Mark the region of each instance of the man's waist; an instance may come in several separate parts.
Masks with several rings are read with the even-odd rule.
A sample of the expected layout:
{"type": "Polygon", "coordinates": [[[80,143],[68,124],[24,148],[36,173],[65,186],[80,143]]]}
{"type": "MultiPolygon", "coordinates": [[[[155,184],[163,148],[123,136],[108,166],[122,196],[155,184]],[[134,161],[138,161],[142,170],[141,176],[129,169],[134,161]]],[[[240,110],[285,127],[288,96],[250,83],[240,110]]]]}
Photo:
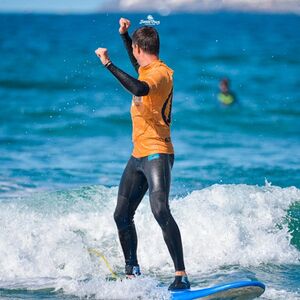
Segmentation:
{"type": "Polygon", "coordinates": [[[146,142],[153,143],[153,141],[159,141],[163,143],[172,143],[171,136],[164,136],[164,137],[157,135],[159,136],[146,136],[142,134],[140,135],[135,135],[133,132],[133,143],[137,143],[141,141],[146,142]]]}
{"type": "Polygon", "coordinates": [[[174,149],[172,143],[161,143],[157,142],[155,143],[147,144],[147,142],[143,142],[145,143],[134,143],[134,146],[132,154],[135,157],[142,157],[154,154],[161,153],[170,154],[174,154],[174,149]]]}

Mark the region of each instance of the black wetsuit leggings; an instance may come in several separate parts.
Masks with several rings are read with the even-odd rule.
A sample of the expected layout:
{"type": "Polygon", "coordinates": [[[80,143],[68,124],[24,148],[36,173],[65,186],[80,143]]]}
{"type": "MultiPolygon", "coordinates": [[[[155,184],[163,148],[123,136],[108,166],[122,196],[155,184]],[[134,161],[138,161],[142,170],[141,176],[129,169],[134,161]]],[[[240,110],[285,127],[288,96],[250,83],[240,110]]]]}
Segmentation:
{"type": "Polygon", "coordinates": [[[175,269],[177,271],[185,270],[182,247],[181,237],[179,229],[175,221],[170,212],[168,200],[170,186],[171,174],[174,158],[174,154],[155,154],[146,157],[138,158],[131,157],[129,160],[122,176],[119,188],[117,204],[114,216],[118,229],[119,237],[125,258],[126,265],[138,265],[137,257],[136,253],[137,249],[137,236],[134,221],[134,215],[137,208],[149,187],[149,194],[151,209],[162,230],[164,239],[174,263],[175,269]]]}

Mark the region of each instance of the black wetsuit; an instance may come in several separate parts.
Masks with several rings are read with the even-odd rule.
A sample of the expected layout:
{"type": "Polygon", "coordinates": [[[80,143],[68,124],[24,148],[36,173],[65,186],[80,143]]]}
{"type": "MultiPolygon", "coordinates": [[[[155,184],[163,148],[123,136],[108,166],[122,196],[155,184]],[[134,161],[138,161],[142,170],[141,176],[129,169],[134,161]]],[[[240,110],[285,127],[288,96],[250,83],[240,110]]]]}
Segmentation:
{"type": "Polygon", "coordinates": [[[134,266],[138,264],[136,253],[137,247],[137,235],[133,219],[136,210],[143,197],[148,189],[152,213],[162,229],[163,236],[173,260],[176,271],[185,270],[183,259],[182,246],[180,232],[176,223],[170,212],[168,200],[170,186],[171,174],[174,158],[173,154],[160,154],[152,160],[151,156],[140,158],[135,158],[132,156],[129,160],[122,176],[119,188],[117,205],[114,216],[119,232],[119,236],[125,258],[125,264],[134,266]]]}
{"type": "MultiPolygon", "coordinates": [[[[118,229],[119,236],[126,263],[126,273],[130,275],[131,266],[138,266],[138,262],[136,253],[137,249],[137,235],[134,223],[134,215],[137,208],[149,188],[149,193],[151,208],[155,218],[162,229],[164,239],[173,260],[176,271],[183,271],[185,268],[184,264],[181,238],[179,229],[174,219],[171,214],[168,201],[171,177],[171,171],[174,161],[174,154],[155,154],[140,158],[131,157],[128,162],[121,179],[119,187],[117,204],[114,216],[118,229]]],[[[129,75],[118,68],[114,64],[110,63],[107,67],[126,89],[136,96],[143,96],[149,94],[149,87],[147,83],[138,80],[129,75]]],[[[139,65],[133,55],[132,50],[132,42],[128,33],[121,35],[133,66],[137,72],[139,65]]]]}

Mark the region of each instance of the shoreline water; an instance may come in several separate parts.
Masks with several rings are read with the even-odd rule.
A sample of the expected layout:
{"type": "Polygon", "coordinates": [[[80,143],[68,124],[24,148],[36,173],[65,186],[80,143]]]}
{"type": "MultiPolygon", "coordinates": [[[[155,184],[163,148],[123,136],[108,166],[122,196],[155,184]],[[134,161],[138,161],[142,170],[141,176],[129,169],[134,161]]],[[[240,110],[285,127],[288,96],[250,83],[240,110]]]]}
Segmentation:
{"type": "MultiPolygon", "coordinates": [[[[61,299],[96,295],[96,299],[167,299],[166,287],[172,278],[172,265],[159,228],[151,212],[147,195],[136,213],[136,224],[139,235],[139,246],[138,255],[143,274],[142,278],[131,283],[106,281],[105,277],[111,277],[110,271],[100,258],[89,253],[87,249],[92,248],[104,254],[115,271],[119,274],[123,272],[122,256],[112,215],[116,200],[117,187],[92,186],[75,190],[33,194],[18,201],[0,201],[2,225],[7,229],[0,236],[1,246],[0,296],[11,297],[50,297],[61,299]],[[150,228],[152,235],[145,234],[150,228]]],[[[299,205],[300,190],[295,188],[281,188],[268,185],[261,187],[242,185],[214,185],[214,186],[193,192],[184,197],[171,199],[171,209],[181,229],[185,251],[185,258],[191,280],[194,287],[202,287],[239,280],[262,280],[268,287],[263,299],[296,299],[300,297],[297,274],[299,273],[300,241],[293,231],[293,227],[297,226],[295,217],[299,214],[299,205]]]]}

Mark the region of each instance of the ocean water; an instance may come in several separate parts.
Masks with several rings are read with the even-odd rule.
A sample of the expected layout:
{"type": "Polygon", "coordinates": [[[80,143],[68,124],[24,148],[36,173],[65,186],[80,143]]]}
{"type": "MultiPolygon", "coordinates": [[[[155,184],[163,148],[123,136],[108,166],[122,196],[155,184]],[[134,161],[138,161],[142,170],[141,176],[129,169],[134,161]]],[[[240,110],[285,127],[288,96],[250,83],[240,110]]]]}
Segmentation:
{"type": "MultiPolygon", "coordinates": [[[[139,243],[138,255],[144,276],[132,281],[108,280],[112,275],[102,258],[90,252],[91,248],[104,255],[114,270],[121,274],[123,270],[123,259],[112,214],[116,203],[117,187],[123,170],[131,152],[130,96],[101,65],[93,50],[107,46],[112,62],[135,76],[118,34],[119,14],[75,15],[27,15],[1,14],[0,20],[0,299],[168,299],[166,288],[172,279],[173,267],[159,228],[151,214],[148,197],[144,199],[136,214],[139,243]]],[[[162,22],[158,27],[161,39],[161,57],[174,71],[174,89],[172,133],[175,155],[170,201],[172,211],[181,229],[187,269],[193,287],[206,287],[218,283],[244,279],[259,279],[268,286],[261,299],[288,300],[300,298],[300,16],[287,15],[217,13],[161,16],[153,16],[162,22]],[[227,76],[239,101],[231,107],[222,107],[216,99],[219,80],[227,76]]],[[[128,14],[134,29],[145,14],[128,14]]]]}

